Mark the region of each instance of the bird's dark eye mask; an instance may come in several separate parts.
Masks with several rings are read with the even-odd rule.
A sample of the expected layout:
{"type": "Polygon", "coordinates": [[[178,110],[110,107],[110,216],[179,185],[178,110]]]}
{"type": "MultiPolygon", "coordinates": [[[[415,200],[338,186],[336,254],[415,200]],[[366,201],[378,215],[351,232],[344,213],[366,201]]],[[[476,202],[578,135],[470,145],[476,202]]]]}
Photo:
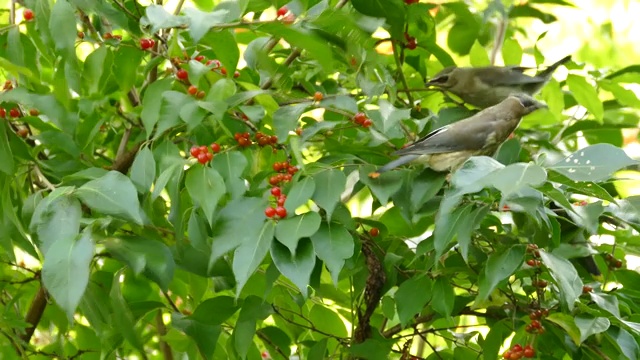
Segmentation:
{"type": "Polygon", "coordinates": [[[428,81],[429,84],[443,84],[448,82],[449,76],[447,75],[443,75],[434,78],[428,81]]]}

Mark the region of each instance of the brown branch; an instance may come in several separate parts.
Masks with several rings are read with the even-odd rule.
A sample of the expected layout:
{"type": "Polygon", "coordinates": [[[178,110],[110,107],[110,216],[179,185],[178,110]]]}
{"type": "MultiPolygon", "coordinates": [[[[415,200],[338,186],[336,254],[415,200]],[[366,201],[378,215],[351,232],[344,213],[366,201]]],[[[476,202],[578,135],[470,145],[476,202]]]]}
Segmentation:
{"type": "Polygon", "coordinates": [[[42,316],[47,304],[47,292],[43,285],[41,284],[37,292],[25,317],[25,321],[31,325],[25,329],[25,333],[20,336],[20,339],[25,343],[29,343],[32,336],[42,316]]]}
{"type": "Polygon", "coordinates": [[[162,315],[162,311],[158,310],[156,317],[156,325],[159,337],[159,342],[161,350],[163,354],[163,360],[173,360],[173,356],[171,347],[167,342],[162,339],[167,333],[167,328],[163,321],[162,315]]]}
{"type": "MultiPolygon", "coordinates": [[[[397,324],[383,332],[383,337],[388,338],[389,338],[397,334],[403,330],[402,326],[401,324],[397,324]]],[[[428,315],[424,315],[416,317],[413,323],[415,325],[423,323],[426,323],[432,320],[434,316],[435,315],[432,314],[428,315]]]]}
{"type": "Polygon", "coordinates": [[[181,313],[180,309],[177,306],[170,297],[168,293],[166,291],[162,291],[162,293],[165,298],[166,299],[173,310],[178,313],[181,313]]]}
{"type": "Polygon", "coordinates": [[[125,153],[121,156],[116,158],[112,166],[111,165],[111,170],[115,170],[120,172],[126,174],[132,165],[136,155],[141,146],[142,146],[143,142],[139,142],[139,143],[135,145],[132,149],[125,153]]]}

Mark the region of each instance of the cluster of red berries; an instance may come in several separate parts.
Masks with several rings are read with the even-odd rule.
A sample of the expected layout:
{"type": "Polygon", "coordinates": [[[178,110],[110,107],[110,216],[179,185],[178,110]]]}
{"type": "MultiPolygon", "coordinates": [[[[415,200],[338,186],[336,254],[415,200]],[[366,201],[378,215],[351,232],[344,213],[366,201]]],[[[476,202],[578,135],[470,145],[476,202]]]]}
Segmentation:
{"type": "Polygon", "coordinates": [[[34,13],[31,9],[25,8],[23,12],[23,18],[27,21],[31,21],[34,17],[34,13]]]}
{"type": "Polygon", "coordinates": [[[617,269],[621,268],[623,264],[621,260],[620,259],[616,259],[612,254],[609,253],[605,255],[605,260],[607,263],[609,268],[612,269],[617,269]]]}
{"type": "Polygon", "coordinates": [[[291,165],[287,160],[283,162],[275,162],[273,165],[273,170],[279,173],[274,175],[269,178],[269,183],[274,186],[278,185],[282,182],[288,182],[292,180],[293,175],[297,173],[299,169],[295,166],[291,165]]]}
{"type": "Polygon", "coordinates": [[[417,45],[417,43],[415,37],[410,36],[409,34],[405,32],[404,34],[406,41],[405,47],[410,50],[412,50],[416,49],[417,45]]]}
{"type": "Polygon", "coordinates": [[[370,127],[373,124],[371,120],[362,112],[357,112],[353,117],[353,121],[357,124],[362,126],[366,128],[370,127]]]}
{"type": "Polygon", "coordinates": [[[275,198],[276,206],[270,206],[265,209],[265,217],[270,218],[276,217],[281,219],[287,217],[287,211],[284,207],[285,202],[287,198],[286,194],[282,193],[281,187],[275,186],[270,189],[271,195],[275,198]]]}
{"type": "Polygon", "coordinates": [[[236,133],[235,132],[234,137],[240,147],[247,147],[253,144],[250,138],[250,134],[247,132],[243,132],[245,133],[236,133]]]}
{"type": "Polygon", "coordinates": [[[148,38],[143,38],[139,41],[141,49],[143,50],[147,50],[153,48],[155,45],[155,40],[148,38]]]}
{"type": "Polygon", "coordinates": [[[282,20],[281,21],[285,24],[290,24],[294,22],[295,20],[295,15],[289,11],[289,10],[285,5],[277,10],[277,18],[282,20]]]}
{"type": "Polygon", "coordinates": [[[518,360],[522,358],[531,358],[535,357],[536,353],[531,345],[527,345],[523,348],[520,344],[515,344],[511,349],[506,351],[503,355],[503,358],[509,360],[518,360]]]}
{"type": "Polygon", "coordinates": [[[278,143],[278,138],[275,134],[270,136],[265,134],[261,132],[257,132],[255,135],[256,142],[257,142],[259,146],[263,147],[267,145],[274,145],[278,143]]]}
{"type": "Polygon", "coordinates": [[[202,90],[198,90],[198,88],[194,85],[190,85],[187,90],[187,91],[190,95],[194,96],[199,99],[201,99],[205,97],[206,93],[202,90]]]}
{"type": "Polygon", "coordinates": [[[220,145],[216,143],[212,143],[210,146],[212,152],[209,152],[209,147],[204,145],[198,146],[193,146],[190,150],[190,155],[197,159],[198,162],[204,165],[213,159],[214,153],[218,153],[220,150],[220,145]]]}

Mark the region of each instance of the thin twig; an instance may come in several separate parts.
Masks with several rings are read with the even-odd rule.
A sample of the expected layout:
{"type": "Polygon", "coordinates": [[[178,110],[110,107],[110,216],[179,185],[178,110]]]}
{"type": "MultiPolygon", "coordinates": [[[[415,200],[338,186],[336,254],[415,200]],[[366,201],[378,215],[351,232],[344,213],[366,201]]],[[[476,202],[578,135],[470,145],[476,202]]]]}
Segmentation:
{"type": "Polygon", "coordinates": [[[173,310],[178,313],[182,313],[170,297],[167,292],[163,291],[162,292],[163,296],[166,298],[170,305],[173,310]]]}
{"type": "Polygon", "coordinates": [[[34,169],[34,171],[38,177],[40,181],[44,184],[46,188],[52,191],[55,190],[55,186],[50,182],[42,172],[39,166],[35,164],[34,169]]]}
{"type": "Polygon", "coordinates": [[[498,26],[497,32],[495,38],[494,46],[491,52],[490,57],[490,64],[494,66],[496,61],[497,55],[501,50],[503,45],[507,27],[508,27],[508,22],[509,20],[507,16],[502,15],[501,20],[498,26]]]}
{"type": "Polygon", "coordinates": [[[158,331],[160,347],[163,354],[163,360],[173,360],[172,350],[170,346],[163,338],[167,333],[167,329],[165,324],[163,320],[162,311],[158,310],[156,317],[156,326],[158,331]]]}

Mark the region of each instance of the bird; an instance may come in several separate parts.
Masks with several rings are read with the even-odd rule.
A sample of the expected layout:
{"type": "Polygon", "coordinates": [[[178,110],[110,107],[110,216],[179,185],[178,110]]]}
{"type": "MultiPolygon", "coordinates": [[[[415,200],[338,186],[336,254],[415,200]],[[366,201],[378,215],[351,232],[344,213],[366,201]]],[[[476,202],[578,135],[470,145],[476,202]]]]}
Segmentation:
{"type": "Polygon", "coordinates": [[[446,67],[425,84],[449,92],[461,98],[464,102],[480,108],[485,108],[498,104],[510,95],[516,93],[524,93],[533,96],[547,83],[556,69],[571,60],[571,55],[565,57],[543,70],[532,76],[524,74],[525,71],[532,68],[517,66],[511,66],[501,67],[497,66],[479,67],[446,67]]]}
{"type": "Polygon", "coordinates": [[[369,177],[376,178],[382,173],[413,161],[423,163],[432,169],[439,172],[456,170],[470,157],[484,155],[492,156],[498,148],[518,126],[522,117],[538,109],[548,106],[526,94],[521,93],[511,95],[498,104],[480,111],[474,115],[463,120],[438,128],[412,144],[395,152],[399,157],[371,173],[369,177]]]}

